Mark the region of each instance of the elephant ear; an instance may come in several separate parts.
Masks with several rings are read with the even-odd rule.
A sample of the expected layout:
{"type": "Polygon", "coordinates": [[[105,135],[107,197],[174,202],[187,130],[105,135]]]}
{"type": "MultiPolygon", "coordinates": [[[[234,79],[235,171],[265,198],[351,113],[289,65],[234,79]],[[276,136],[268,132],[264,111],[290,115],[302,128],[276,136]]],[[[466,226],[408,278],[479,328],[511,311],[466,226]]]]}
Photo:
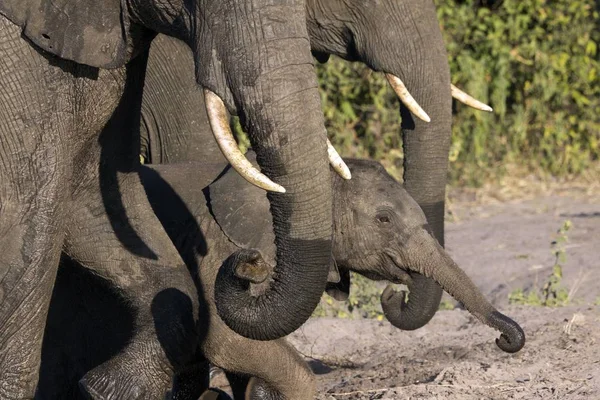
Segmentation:
{"type": "MultiPolygon", "coordinates": [[[[219,179],[208,186],[209,206],[216,221],[230,241],[242,248],[255,248],[260,250],[264,259],[274,265],[276,249],[274,241],[273,225],[269,202],[265,191],[245,181],[230,165],[219,179]]],[[[249,161],[258,168],[255,153],[250,151],[245,155],[249,161]]]]}
{"type": "Polygon", "coordinates": [[[124,65],[150,42],[154,34],[140,26],[130,24],[125,2],[121,0],[1,0],[0,5],[0,13],[22,28],[25,36],[42,49],[61,58],[100,68],[114,68],[124,65]]]}
{"type": "Polygon", "coordinates": [[[348,299],[350,290],[350,271],[343,268],[339,270],[339,282],[335,283],[328,281],[326,288],[326,293],[333,298],[338,301],[345,301],[348,299]]]}

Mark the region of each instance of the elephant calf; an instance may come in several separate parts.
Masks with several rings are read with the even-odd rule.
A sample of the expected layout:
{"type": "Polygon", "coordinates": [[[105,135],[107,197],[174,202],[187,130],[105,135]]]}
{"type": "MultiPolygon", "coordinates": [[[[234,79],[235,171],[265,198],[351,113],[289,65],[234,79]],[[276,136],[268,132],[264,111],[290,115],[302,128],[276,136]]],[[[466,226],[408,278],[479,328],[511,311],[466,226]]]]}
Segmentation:
{"type": "MultiPolygon", "coordinates": [[[[196,279],[201,306],[200,347],[198,361],[206,360],[233,374],[256,377],[248,388],[248,398],[313,399],[315,392],[314,376],[298,353],[283,339],[272,341],[255,341],[236,334],[219,318],[215,303],[215,281],[221,279],[257,293],[267,290],[270,279],[281,279],[268,268],[276,255],[269,203],[264,192],[247,183],[228,167],[216,180],[202,190],[198,189],[196,174],[202,175],[203,167],[191,168],[185,165],[172,164],[142,168],[141,177],[154,210],[196,279]],[[236,253],[244,259],[224,260],[238,248],[260,248],[261,252],[236,253]]],[[[432,278],[482,322],[503,332],[496,342],[503,351],[516,352],[524,346],[525,336],[519,325],[493,308],[469,279],[432,236],[422,210],[403,188],[376,161],[346,160],[354,179],[346,181],[332,174],[335,199],[334,214],[334,266],[329,277],[338,277],[327,287],[330,294],[339,299],[347,295],[350,270],[374,279],[407,284],[419,274],[432,278]]],[[[52,301],[44,346],[39,393],[44,398],[67,398],[77,391],[77,380],[89,369],[112,356],[126,343],[131,327],[131,312],[116,294],[101,290],[102,282],[72,266],[62,263],[52,301]]],[[[179,380],[181,390],[174,397],[195,399],[205,389],[206,377],[198,378],[207,371],[200,368],[179,380]]],[[[396,325],[401,318],[404,296],[388,287],[382,296],[382,305],[388,319],[396,325]]]]}

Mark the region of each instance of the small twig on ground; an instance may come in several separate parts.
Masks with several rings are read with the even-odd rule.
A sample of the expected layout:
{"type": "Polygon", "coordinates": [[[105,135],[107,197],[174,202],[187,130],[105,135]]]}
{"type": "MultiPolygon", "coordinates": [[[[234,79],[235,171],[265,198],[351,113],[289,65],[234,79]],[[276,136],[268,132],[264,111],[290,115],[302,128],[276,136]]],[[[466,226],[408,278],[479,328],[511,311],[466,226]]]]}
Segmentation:
{"type": "Polygon", "coordinates": [[[575,388],[567,392],[566,394],[569,395],[573,394],[581,389],[582,387],[587,386],[587,382],[583,382],[575,388]]]}
{"type": "Polygon", "coordinates": [[[298,350],[297,350],[303,357],[311,359],[320,362],[329,366],[339,367],[344,368],[355,369],[360,367],[364,364],[360,364],[348,359],[329,358],[325,356],[316,356],[308,355],[298,350]]]}
{"type": "Polygon", "coordinates": [[[448,371],[448,367],[444,367],[440,372],[435,378],[433,381],[433,382],[438,383],[442,381],[445,377],[446,372],[448,371]]]}
{"type": "Polygon", "coordinates": [[[576,293],[580,288],[584,281],[586,281],[589,274],[590,274],[590,270],[585,273],[580,269],[577,280],[576,280],[571,289],[570,289],[568,294],[566,304],[570,303],[573,299],[576,293]]]}
{"type": "Polygon", "coordinates": [[[576,324],[585,320],[585,316],[583,314],[579,313],[575,313],[571,319],[564,326],[563,330],[567,335],[571,335],[571,331],[573,324],[576,324]]]}
{"type": "MultiPolygon", "coordinates": [[[[509,386],[513,384],[511,383],[498,383],[500,384],[488,385],[471,385],[449,384],[425,384],[426,387],[444,387],[460,389],[489,389],[496,388],[504,386],[509,386]]],[[[517,388],[509,388],[506,390],[512,390],[517,388]]]]}
{"type": "Polygon", "coordinates": [[[379,388],[381,389],[361,390],[349,392],[337,393],[333,393],[329,394],[335,397],[336,396],[345,396],[349,395],[360,394],[375,393],[388,391],[392,389],[393,388],[379,388]]]}

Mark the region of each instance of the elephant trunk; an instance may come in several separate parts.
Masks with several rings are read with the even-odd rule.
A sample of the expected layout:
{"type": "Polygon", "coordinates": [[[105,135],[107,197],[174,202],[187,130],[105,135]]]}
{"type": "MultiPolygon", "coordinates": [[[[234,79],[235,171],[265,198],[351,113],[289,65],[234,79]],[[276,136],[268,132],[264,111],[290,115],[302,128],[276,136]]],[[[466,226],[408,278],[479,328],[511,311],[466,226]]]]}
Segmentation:
{"type": "MultiPolygon", "coordinates": [[[[403,29],[401,41],[412,44],[398,59],[411,62],[411,66],[384,71],[400,77],[416,101],[431,118],[431,122],[426,122],[411,114],[405,105],[401,107],[404,160],[404,186],[407,191],[417,202],[424,212],[435,237],[443,247],[444,241],[445,188],[447,179],[448,159],[451,136],[451,104],[450,75],[445,46],[439,26],[434,4],[430,1],[420,2],[404,6],[411,9],[404,15],[412,15],[414,29],[403,29]]],[[[409,295],[410,300],[403,309],[404,316],[398,325],[399,329],[408,330],[418,329],[428,323],[438,309],[443,290],[432,279],[414,273],[409,295]]]]}
{"type": "MultiPolygon", "coordinates": [[[[513,320],[497,311],[486,299],[466,274],[462,271],[445,251],[431,236],[425,229],[419,228],[418,232],[404,246],[409,249],[407,259],[403,261],[403,265],[409,265],[412,271],[432,279],[440,284],[442,288],[459,301],[479,320],[485,324],[498,330],[502,333],[500,338],[496,340],[497,345],[505,352],[513,353],[519,351],[525,343],[525,334],[519,325],[513,320]]],[[[396,327],[401,320],[400,312],[405,306],[403,292],[394,292],[389,285],[381,296],[382,307],[387,319],[396,327]]]]}
{"type": "MultiPolygon", "coordinates": [[[[430,0],[381,1],[371,7],[363,7],[361,2],[326,0],[307,0],[307,18],[312,48],[317,55],[334,54],[350,61],[363,61],[373,70],[385,73],[390,83],[405,105],[401,107],[404,160],[404,185],[409,194],[416,200],[423,210],[436,238],[444,246],[444,222],[445,194],[451,134],[451,94],[450,73],[444,41],[440,30],[434,3],[430,0]],[[416,113],[412,116],[409,107],[416,113]]],[[[433,316],[438,309],[443,291],[433,280],[414,273],[411,289],[410,301],[403,309],[404,316],[398,327],[405,330],[413,330],[424,326],[433,316]]]]}
{"type": "MultiPolygon", "coordinates": [[[[266,41],[260,51],[266,57],[259,67],[263,70],[255,77],[230,77],[235,84],[231,85],[242,125],[248,133],[262,172],[285,189],[285,193],[268,193],[273,219],[276,249],[276,262],[270,287],[261,295],[253,296],[248,289],[248,280],[236,278],[237,267],[260,264],[260,254],[250,250],[238,251],[226,260],[217,277],[215,289],[215,300],[220,317],[231,329],[244,336],[259,340],[272,340],[289,334],[301,326],[311,315],[325,289],[331,257],[332,241],[332,192],[326,140],[326,134],[315,72],[304,21],[272,26],[266,32],[275,29],[282,39],[266,41]],[[297,30],[286,35],[285,29],[297,30]]],[[[280,14],[273,21],[281,22],[289,12],[280,14]]]]}

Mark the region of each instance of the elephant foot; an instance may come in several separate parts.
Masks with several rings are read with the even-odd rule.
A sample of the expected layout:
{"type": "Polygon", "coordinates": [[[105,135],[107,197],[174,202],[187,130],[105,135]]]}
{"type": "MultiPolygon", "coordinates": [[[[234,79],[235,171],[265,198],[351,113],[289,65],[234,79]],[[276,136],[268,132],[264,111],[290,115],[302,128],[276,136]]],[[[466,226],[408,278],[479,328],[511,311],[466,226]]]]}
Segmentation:
{"type": "Polygon", "coordinates": [[[219,389],[213,388],[209,388],[211,389],[206,390],[198,400],[232,400],[232,398],[225,392],[219,389]]]}
{"type": "Polygon", "coordinates": [[[129,363],[122,360],[118,361],[119,356],[97,367],[90,371],[79,381],[79,385],[82,392],[87,398],[95,400],[121,400],[164,399],[167,390],[170,385],[170,377],[165,370],[160,370],[148,371],[148,366],[144,362],[129,363]]]}
{"type": "Polygon", "coordinates": [[[246,399],[251,400],[285,400],[284,396],[276,390],[267,384],[264,380],[254,377],[249,381],[246,391],[246,399]]]}
{"type": "Polygon", "coordinates": [[[198,400],[204,392],[208,390],[209,386],[209,373],[210,367],[207,361],[195,364],[176,374],[173,381],[173,386],[169,400],[198,400]]]}

